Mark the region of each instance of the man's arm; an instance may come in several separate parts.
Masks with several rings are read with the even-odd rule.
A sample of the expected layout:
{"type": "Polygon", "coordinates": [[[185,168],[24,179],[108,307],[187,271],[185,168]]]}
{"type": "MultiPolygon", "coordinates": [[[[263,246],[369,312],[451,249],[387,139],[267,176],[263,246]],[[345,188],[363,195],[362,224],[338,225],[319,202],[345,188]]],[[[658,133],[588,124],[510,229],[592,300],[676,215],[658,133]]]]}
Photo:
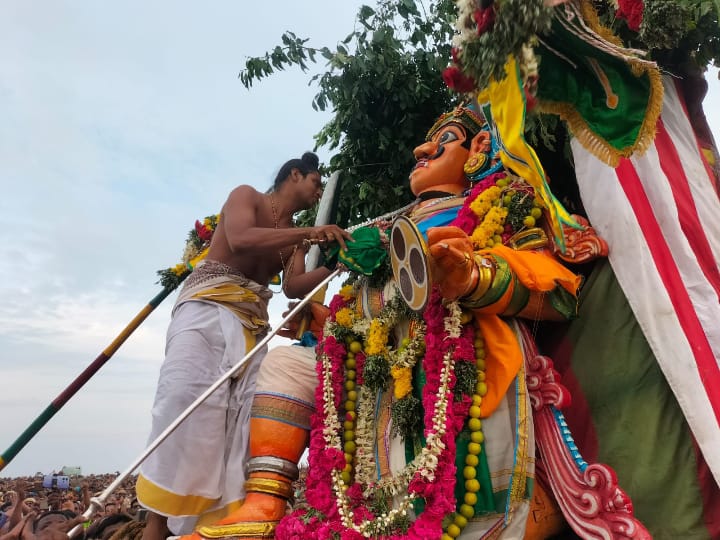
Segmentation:
{"type": "Polygon", "coordinates": [[[347,232],[335,225],[328,225],[316,227],[292,228],[257,227],[257,220],[258,207],[261,195],[250,186],[238,186],[230,195],[223,209],[222,216],[222,224],[228,244],[229,249],[234,253],[241,252],[245,253],[277,250],[302,243],[303,240],[322,240],[326,238],[333,238],[345,247],[344,241],[351,238],[347,232]]]}
{"type": "Polygon", "coordinates": [[[315,288],[320,282],[331,274],[331,270],[323,266],[317,268],[305,273],[305,257],[306,253],[304,249],[297,249],[294,255],[294,259],[287,264],[286,268],[289,275],[283,277],[284,282],[283,291],[288,298],[302,298],[315,288]]]}
{"type": "Polygon", "coordinates": [[[11,512],[9,512],[10,516],[8,521],[9,523],[9,528],[12,529],[22,520],[24,507],[25,491],[25,484],[24,480],[17,480],[15,486],[14,501],[14,505],[11,512]]]}
{"type": "Polygon", "coordinates": [[[83,481],[81,484],[82,501],[83,509],[86,509],[90,507],[90,489],[89,485],[87,481],[83,481]]]}

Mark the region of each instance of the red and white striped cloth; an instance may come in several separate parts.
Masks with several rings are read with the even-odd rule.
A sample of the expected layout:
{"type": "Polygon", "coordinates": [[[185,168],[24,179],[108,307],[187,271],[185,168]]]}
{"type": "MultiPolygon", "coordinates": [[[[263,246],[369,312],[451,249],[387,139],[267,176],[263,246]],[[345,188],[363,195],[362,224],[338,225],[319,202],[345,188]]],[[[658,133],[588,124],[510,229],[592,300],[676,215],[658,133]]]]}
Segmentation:
{"type": "Polygon", "coordinates": [[[720,486],[720,269],[720,203],[710,171],[702,156],[682,101],[672,80],[666,77],[663,108],[654,143],[642,156],[624,159],[615,170],[601,162],[574,140],[572,146],[581,197],[591,223],[610,246],[609,260],[633,311],[681,408],[716,481],[720,486]]]}

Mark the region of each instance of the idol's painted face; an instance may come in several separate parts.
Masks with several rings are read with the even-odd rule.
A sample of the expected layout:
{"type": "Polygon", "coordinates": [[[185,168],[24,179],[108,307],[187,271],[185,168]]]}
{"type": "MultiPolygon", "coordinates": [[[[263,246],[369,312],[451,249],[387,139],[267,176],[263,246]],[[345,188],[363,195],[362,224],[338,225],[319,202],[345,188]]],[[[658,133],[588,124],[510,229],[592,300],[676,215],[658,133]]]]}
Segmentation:
{"type": "Polygon", "coordinates": [[[410,175],[410,186],[413,193],[417,196],[428,191],[442,191],[459,194],[467,187],[468,183],[463,170],[464,165],[468,158],[469,150],[463,144],[466,139],[466,131],[460,124],[450,123],[439,130],[432,136],[431,140],[424,143],[414,149],[414,155],[417,162],[410,175]]]}

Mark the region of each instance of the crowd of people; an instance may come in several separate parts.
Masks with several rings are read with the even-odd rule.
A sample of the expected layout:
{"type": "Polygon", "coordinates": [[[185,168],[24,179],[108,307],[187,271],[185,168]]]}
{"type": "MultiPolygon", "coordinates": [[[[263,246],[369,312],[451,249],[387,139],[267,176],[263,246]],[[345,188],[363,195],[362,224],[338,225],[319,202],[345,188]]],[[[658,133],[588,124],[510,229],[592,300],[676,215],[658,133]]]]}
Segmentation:
{"type": "Polygon", "coordinates": [[[48,488],[43,476],[0,479],[0,540],[64,540],[71,530],[78,528],[71,538],[87,540],[132,539],[141,537],[144,526],[144,512],[140,509],[135,493],[135,477],[128,477],[104,502],[100,508],[96,508],[89,519],[82,515],[91,505],[92,497],[98,497],[115,478],[112,474],[71,477],[67,490],[56,487],[48,488]]]}

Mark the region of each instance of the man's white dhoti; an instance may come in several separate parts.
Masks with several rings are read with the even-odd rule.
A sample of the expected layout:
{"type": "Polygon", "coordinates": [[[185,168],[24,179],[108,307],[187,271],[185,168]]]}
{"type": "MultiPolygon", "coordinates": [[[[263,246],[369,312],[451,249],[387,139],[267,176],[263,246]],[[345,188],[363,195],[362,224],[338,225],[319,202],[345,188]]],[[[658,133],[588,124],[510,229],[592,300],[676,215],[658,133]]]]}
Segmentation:
{"type": "MultiPolygon", "coordinates": [[[[170,435],[143,464],[136,486],[139,503],[152,511],[169,517],[168,524],[173,534],[185,534],[192,532],[196,525],[212,523],[239,506],[244,498],[245,466],[248,452],[249,418],[258,370],[266,350],[262,349],[246,362],[239,375],[221,386],[170,435]]],[[[241,360],[257,344],[254,332],[246,327],[248,321],[218,303],[183,298],[174,311],[167,335],[166,358],[162,366],[152,414],[153,418],[150,441],[154,440],[201,394],[241,360]]]]}

